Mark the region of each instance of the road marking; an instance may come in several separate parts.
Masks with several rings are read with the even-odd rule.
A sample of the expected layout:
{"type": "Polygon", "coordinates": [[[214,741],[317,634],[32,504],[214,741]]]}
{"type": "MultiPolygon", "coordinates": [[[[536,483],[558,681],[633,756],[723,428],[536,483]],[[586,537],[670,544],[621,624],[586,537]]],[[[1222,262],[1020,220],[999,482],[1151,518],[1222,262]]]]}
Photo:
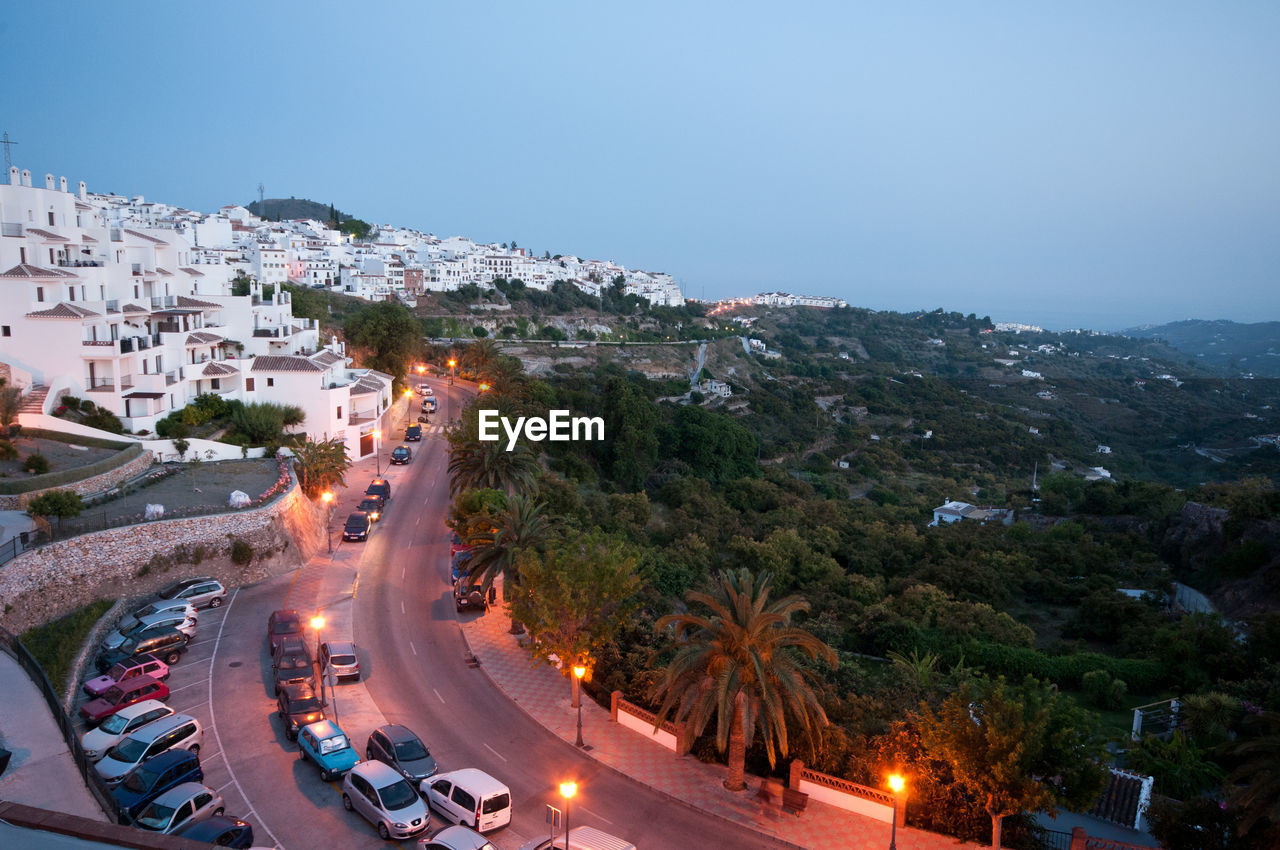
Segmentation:
{"type": "Polygon", "coordinates": [[[483,745],[488,749],[495,755],[499,757],[503,762],[509,761],[503,756],[486,743],[483,745]]]}
{"type": "Polygon", "coordinates": [[[358,572],[353,580],[352,591],[352,598],[354,599],[357,597],[359,576],[358,572]]]}
{"type": "Polygon", "coordinates": [[[405,577],[406,570],[407,568],[406,567],[402,567],[402,579],[406,578],[405,577]]]}
{"type": "Polygon", "coordinates": [[[444,699],[441,695],[437,689],[433,688],[433,691],[442,704],[446,704],[444,699]]]}
{"type": "MultiPolygon", "coordinates": [[[[274,834],[253,807],[248,796],[238,781],[221,745],[220,737],[217,727],[213,722],[212,700],[213,694],[213,677],[211,672],[208,683],[208,688],[210,708],[210,723],[207,728],[212,730],[218,751],[221,755],[231,777],[231,782],[235,786],[248,807],[247,815],[256,819],[261,824],[273,843],[279,848],[285,847],[274,834]]],[[[216,655],[226,620],[225,615],[223,621],[219,626],[218,634],[215,640],[213,655],[216,655]]],[[[238,595],[238,587],[232,594],[225,606],[228,613],[238,595]]]]}
{"type": "Polygon", "coordinates": [[[420,523],[421,519],[421,515],[420,514],[415,522],[415,526],[416,526],[420,523]]]}
{"type": "Polygon", "coordinates": [[[174,688],[169,689],[170,694],[176,693],[190,687],[194,687],[204,683],[198,682],[193,683],[174,688]]]}
{"type": "Polygon", "coordinates": [[[402,614],[406,614],[406,609],[404,600],[402,599],[401,603],[402,613],[402,614]]]}
{"type": "Polygon", "coordinates": [[[416,648],[414,645],[412,641],[410,641],[410,646],[412,651],[415,656],[417,656],[416,648]]]}
{"type": "Polygon", "coordinates": [[[586,813],[608,824],[613,825],[613,822],[606,818],[581,805],[578,805],[578,810],[586,813]]]}

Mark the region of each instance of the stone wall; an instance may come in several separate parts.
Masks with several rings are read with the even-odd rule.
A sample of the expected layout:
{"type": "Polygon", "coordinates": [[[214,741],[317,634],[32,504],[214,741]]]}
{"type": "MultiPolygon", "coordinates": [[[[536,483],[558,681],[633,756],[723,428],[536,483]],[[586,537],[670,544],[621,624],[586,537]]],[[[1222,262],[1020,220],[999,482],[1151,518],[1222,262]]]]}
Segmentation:
{"type": "Polygon", "coordinates": [[[252,510],[189,518],[157,521],[81,535],[21,554],[0,569],[0,624],[16,634],[69,613],[101,598],[117,599],[148,594],[173,581],[192,575],[213,575],[230,588],[255,582],[300,566],[305,552],[317,549],[314,529],[324,527],[314,519],[317,509],[302,494],[297,484],[272,503],[252,510]],[[254,559],[246,566],[234,564],[229,557],[233,539],[245,539],[254,549],[254,559]],[[296,543],[291,532],[300,535],[296,543]]]}
{"type": "Polygon", "coordinates": [[[30,499],[47,490],[71,490],[85,496],[102,492],[143,472],[155,463],[152,451],[143,450],[140,455],[113,469],[101,474],[62,485],[32,491],[15,495],[0,495],[0,510],[24,510],[30,499]]]}

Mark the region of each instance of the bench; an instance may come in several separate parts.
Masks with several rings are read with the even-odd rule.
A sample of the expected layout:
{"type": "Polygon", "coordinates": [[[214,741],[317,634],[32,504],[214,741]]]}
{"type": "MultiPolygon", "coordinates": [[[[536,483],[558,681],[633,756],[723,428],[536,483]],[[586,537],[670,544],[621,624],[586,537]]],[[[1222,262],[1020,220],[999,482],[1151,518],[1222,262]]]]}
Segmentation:
{"type": "Polygon", "coordinates": [[[782,794],[782,807],[783,811],[788,811],[798,816],[805,810],[809,798],[808,794],[800,791],[788,788],[784,788],[782,794]]]}

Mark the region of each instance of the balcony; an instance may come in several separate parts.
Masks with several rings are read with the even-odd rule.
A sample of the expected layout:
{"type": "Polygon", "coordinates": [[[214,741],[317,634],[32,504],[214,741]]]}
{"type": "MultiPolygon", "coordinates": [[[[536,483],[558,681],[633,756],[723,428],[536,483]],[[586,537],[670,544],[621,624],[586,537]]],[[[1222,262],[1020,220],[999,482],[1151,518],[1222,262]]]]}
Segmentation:
{"type": "Polygon", "coordinates": [[[152,296],[150,299],[150,305],[151,309],[160,309],[176,307],[177,296],[152,296]]]}
{"type": "Polygon", "coordinates": [[[82,340],[82,346],[97,347],[108,347],[115,348],[117,345],[117,341],[113,340],[82,340]]]}
{"type": "Polygon", "coordinates": [[[105,265],[103,261],[97,260],[74,260],[60,259],[57,263],[58,267],[69,268],[94,267],[102,267],[105,265]]]}
{"type": "Polygon", "coordinates": [[[0,235],[7,237],[22,237],[24,234],[24,228],[22,223],[6,223],[0,224],[0,235]]]}
{"type": "Polygon", "coordinates": [[[353,412],[349,417],[348,424],[354,426],[373,421],[378,417],[376,411],[367,411],[365,412],[353,412]]]}
{"type": "Polygon", "coordinates": [[[289,336],[289,330],[286,326],[285,328],[255,328],[252,335],[256,338],[281,338],[289,336]]]}
{"type": "Polygon", "coordinates": [[[92,385],[87,387],[87,392],[113,393],[134,387],[133,375],[126,375],[121,377],[119,383],[115,383],[113,377],[100,377],[92,379],[92,385]]]}

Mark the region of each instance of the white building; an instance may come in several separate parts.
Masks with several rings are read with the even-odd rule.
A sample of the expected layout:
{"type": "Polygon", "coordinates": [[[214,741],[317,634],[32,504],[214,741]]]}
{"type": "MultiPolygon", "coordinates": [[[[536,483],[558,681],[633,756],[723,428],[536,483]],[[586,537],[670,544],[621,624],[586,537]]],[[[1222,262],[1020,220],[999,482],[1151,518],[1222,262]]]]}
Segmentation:
{"type": "Polygon", "coordinates": [[[999,522],[1003,525],[1010,526],[1014,520],[1014,510],[1010,509],[990,507],[978,507],[971,504],[957,501],[949,501],[933,510],[933,520],[928,526],[933,527],[958,522],[964,518],[985,524],[989,522],[999,522]]]}

